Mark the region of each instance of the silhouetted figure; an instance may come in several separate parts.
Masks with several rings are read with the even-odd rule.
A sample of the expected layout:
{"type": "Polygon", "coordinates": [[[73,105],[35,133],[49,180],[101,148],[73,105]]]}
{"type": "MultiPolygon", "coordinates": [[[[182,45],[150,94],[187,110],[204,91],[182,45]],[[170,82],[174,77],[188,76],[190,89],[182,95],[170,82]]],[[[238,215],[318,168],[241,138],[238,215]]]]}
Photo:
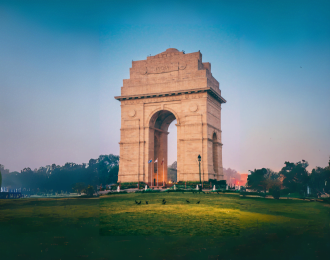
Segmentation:
{"type": "Polygon", "coordinates": [[[135,203],[138,204],[138,203],[135,199],[135,203]]]}
{"type": "Polygon", "coordinates": [[[199,201],[195,204],[200,204],[200,201],[199,201]]]}
{"type": "Polygon", "coordinates": [[[164,199],[161,201],[164,202],[166,200],[164,199]]]}
{"type": "Polygon", "coordinates": [[[147,205],[148,205],[148,201],[145,201],[147,205]]]}
{"type": "Polygon", "coordinates": [[[162,201],[162,204],[165,205],[166,203],[166,201],[162,201]]]}
{"type": "Polygon", "coordinates": [[[140,205],[141,203],[141,201],[136,204],[140,205]]]}
{"type": "Polygon", "coordinates": [[[186,200],[187,203],[190,203],[190,201],[186,200]]]}

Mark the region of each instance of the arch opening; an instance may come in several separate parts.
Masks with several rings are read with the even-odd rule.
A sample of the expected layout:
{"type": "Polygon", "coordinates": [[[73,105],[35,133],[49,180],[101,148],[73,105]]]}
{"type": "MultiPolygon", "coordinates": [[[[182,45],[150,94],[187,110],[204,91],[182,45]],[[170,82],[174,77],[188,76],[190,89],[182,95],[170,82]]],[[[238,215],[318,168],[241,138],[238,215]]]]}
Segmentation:
{"type": "Polygon", "coordinates": [[[148,170],[148,183],[152,186],[156,186],[161,187],[168,183],[168,135],[169,125],[177,119],[175,115],[170,111],[166,110],[161,110],[154,113],[149,122],[149,157],[151,161],[151,165],[148,170]]]}

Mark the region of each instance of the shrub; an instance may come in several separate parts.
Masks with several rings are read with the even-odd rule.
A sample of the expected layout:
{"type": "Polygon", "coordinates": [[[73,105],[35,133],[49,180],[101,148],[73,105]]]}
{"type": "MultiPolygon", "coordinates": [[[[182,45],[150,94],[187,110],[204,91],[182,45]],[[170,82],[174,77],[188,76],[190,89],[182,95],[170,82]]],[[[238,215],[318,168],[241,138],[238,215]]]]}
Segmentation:
{"type": "Polygon", "coordinates": [[[157,193],[162,191],[160,190],[156,190],[147,188],[149,189],[145,190],[144,189],[135,191],[135,193],[157,193]]]}
{"type": "Polygon", "coordinates": [[[157,190],[151,189],[150,188],[146,190],[143,192],[148,193],[156,193],[161,191],[159,190],[157,190]]]}
{"type": "Polygon", "coordinates": [[[188,182],[182,181],[180,181],[176,184],[181,185],[185,186],[183,185],[185,185],[186,182],[186,184],[191,186],[194,185],[195,185],[195,186],[199,184],[199,181],[194,181],[196,182],[190,181],[186,181],[188,182]]]}

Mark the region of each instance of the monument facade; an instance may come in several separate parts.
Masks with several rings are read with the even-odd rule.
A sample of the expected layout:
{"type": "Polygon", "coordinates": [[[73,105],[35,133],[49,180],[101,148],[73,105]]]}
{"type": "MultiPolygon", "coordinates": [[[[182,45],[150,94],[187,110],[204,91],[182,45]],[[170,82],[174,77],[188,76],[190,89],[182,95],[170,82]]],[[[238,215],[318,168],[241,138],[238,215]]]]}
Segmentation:
{"type": "Polygon", "coordinates": [[[226,103],[219,88],[219,82],[212,76],[210,63],[202,61],[202,55],[199,51],[187,54],[172,48],[154,56],[148,56],[146,60],[133,61],[129,79],[124,79],[121,94],[121,96],[114,97],[121,102],[121,124],[120,157],[118,182],[145,182],[152,186],[157,184],[161,185],[167,181],[168,127],[175,119],[177,123],[177,181],[199,181],[200,177],[199,172],[198,155],[201,155],[201,178],[203,182],[212,179],[223,180],[221,129],[221,104],[226,103]]]}

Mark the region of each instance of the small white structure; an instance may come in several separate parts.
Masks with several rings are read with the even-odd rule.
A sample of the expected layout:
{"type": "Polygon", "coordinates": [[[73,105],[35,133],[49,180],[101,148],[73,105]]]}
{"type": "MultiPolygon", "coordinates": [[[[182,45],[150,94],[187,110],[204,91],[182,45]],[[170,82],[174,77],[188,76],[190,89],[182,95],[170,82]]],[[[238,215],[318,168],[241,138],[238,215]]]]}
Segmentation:
{"type": "Polygon", "coordinates": [[[215,184],[213,187],[213,191],[217,190],[216,189],[215,184]]]}
{"type": "Polygon", "coordinates": [[[176,190],[176,185],[174,185],[174,190],[176,190]]]}
{"type": "Polygon", "coordinates": [[[307,195],[311,194],[310,193],[310,189],[308,185],[307,187],[307,195]]]}
{"type": "Polygon", "coordinates": [[[199,190],[199,185],[196,185],[196,190],[199,190]]]}
{"type": "Polygon", "coordinates": [[[120,192],[120,186],[117,187],[117,192],[120,192]]]}
{"type": "Polygon", "coordinates": [[[226,185],[226,190],[228,190],[228,185],[226,185]]]}
{"type": "Polygon", "coordinates": [[[145,185],[145,192],[147,189],[147,185],[145,185]]]}

